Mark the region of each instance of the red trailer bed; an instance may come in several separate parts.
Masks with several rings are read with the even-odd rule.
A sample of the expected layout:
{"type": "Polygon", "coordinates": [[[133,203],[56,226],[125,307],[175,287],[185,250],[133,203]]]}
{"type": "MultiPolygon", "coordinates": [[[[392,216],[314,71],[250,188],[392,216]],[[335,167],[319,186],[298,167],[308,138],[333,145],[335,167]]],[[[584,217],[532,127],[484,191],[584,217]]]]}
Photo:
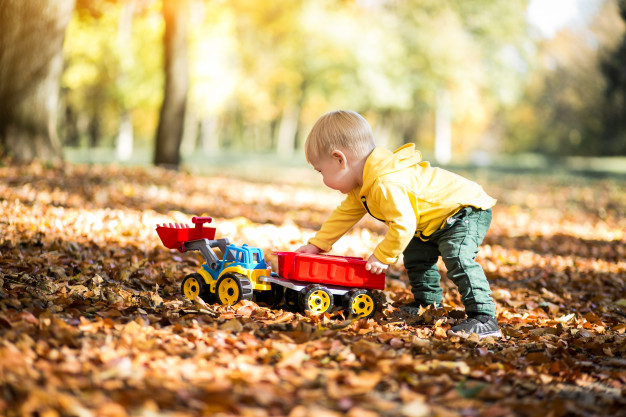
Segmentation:
{"type": "Polygon", "coordinates": [[[385,275],[371,273],[365,269],[366,261],[360,258],[329,255],[319,255],[291,252],[277,252],[279,276],[291,280],[359,288],[383,290],[385,285],[385,275]]]}

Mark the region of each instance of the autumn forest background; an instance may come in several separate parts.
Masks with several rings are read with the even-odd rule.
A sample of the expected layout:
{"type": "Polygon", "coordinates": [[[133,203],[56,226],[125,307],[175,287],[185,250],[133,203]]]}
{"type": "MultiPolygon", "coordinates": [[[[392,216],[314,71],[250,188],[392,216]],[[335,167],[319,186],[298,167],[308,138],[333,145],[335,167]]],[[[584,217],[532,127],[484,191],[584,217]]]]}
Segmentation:
{"type": "MultiPolygon", "coordinates": [[[[626,3],[622,0],[274,0],[0,0],[0,414],[10,416],[409,416],[626,416],[626,54],[626,3]],[[219,236],[262,248],[274,266],[275,251],[292,250],[310,238],[342,196],[323,187],[318,174],[305,163],[301,145],[318,115],[337,108],[355,109],[371,122],[378,145],[393,148],[412,141],[428,160],[477,181],[498,200],[491,229],[477,257],[490,281],[503,337],[461,340],[446,331],[465,317],[459,296],[441,264],[444,306],[409,315],[399,308],[412,300],[402,260],[391,267],[379,296],[385,303],[370,320],[351,317],[340,309],[317,317],[249,300],[230,307],[187,300],[180,292],[181,280],[204,262],[198,253],[181,253],[164,248],[154,230],[161,223],[190,223],[192,215],[212,216],[219,236]]],[[[335,254],[367,257],[386,232],[382,224],[366,217],[332,248],[335,254]]]]}

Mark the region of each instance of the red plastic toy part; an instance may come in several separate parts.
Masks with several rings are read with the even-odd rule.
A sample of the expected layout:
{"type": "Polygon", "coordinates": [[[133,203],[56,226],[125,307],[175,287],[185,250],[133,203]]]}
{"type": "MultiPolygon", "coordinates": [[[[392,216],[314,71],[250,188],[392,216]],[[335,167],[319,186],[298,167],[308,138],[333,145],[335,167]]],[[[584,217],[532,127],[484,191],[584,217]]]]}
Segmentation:
{"type": "Polygon", "coordinates": [[[210,223],[213,219],[209,217],[195,217],[191,220],[196,225],[192,228],[185,224],[169,224],[157,225],[156,230],[164,246],[170,249],[178,249],[181,253],[185,251],[183,243],[190,241],[202,239],[207,239],[211,240],[215,238],[216,229],[212,227],[203,227],[203,223],[210,223]]]}
{"type": "Polygon", "coordinates": [[[201,225],[205,223],[211,223],[213,219],[211,218],[213,217],[192,217],[192,223],[193,223],[197,226],[195,227],[200,227],[197,225],[201,225]]]}
{"type": "Polygon", "coordinates": [[[319,255],[291,252],[277,252],[279,272],[279,276],[296,281],[302,281],[368,289],[375,289],[382,290],[385,286],[385,275],[371,273],[365,269],[366,261],[360,258],[329,255],[319,255]]]}

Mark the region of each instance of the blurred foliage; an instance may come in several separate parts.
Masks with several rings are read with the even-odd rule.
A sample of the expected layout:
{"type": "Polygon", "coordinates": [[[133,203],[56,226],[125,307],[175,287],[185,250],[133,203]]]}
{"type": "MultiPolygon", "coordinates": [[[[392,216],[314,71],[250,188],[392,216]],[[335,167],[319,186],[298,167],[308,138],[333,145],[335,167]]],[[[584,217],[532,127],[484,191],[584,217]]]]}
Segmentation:
{"type": "Polygon", "coordinates": [[[580,31],[562,30],[552,39],[535,43],[537,50],[533,58],[531,70],[525,84],[525,93],[520,102],[515,104],[505,116],[506,136],[511,139],[507,144],[507,150],[537,152],[552,155],[612,156],[626,154],[626,142],[625,115],[626,110],[624,73],[626,69],[622,44],[626,43],[624,20],[619,16],[617,1],[605,1],[588,29],[580,31]],[[616,71],[615,81],[611,81],[612,68],[616,71]]]}
{"type": "Polygon", "coordinates": [[[65,44],[65,69],[62,81],[66,119],[63,124],[67,144],[78,145],[88,139],[90,145],[110,146],[117,135],[122,111],[132,109],[135,131],[140,138],[152,138],[158,122],[158,110],[163,96],[162,47],[163,22],[160,13],[160,4],[152,1],[134,1],[132,10],[133,15],[131,41],[128,45],[121,33],[120,20],[124,6],[130,1],[124,0],[78,1],[75,15],[69,26],[65,44]]]}
{"type": "MultiPolygon", "coordinates": [[[[270,1],[248,0],[194,0],[189,27],[190,86],[184,145],[187,154],[202,145],[206,151],[223,148],[269,151],[278,149],[281,133],[297,137],[288,146],[299,146],[319,114],[337,108],[349,108],[363,113],[372,124],[379,143],[391,147],[410,141],[427,151],[433,148],[437,90],[446,90],[451,96],[453,151],[459,156],[476,150],[598,155],[611,152],[626,153],[616,145],[625,129],[610,131],[606,110],[612,103],[617,115],[624,113],[624,100],[607,93],[607,87],[617,91],[620,86],[606,83],[600,64],[624,70],[617,47],[625,31],[614,0],[607,0],[589,31],[584,34],[563,30],[550,40],[534,36],[526,17],[527,0],[500,1],[486,0],[409,0],[400,2],[380,0],[280,0],[270,1]],[[615,108],[615,100],[621,100],[621,107],[615,108]]],[[[63,79],[66,117],[62,124],[67,145],[113,146],[123,111],[130,111],[139,146],[152,145],[163,88],[162,53],[163,24],[159,0],[80,0],[65,41],[66,67],[63,79]],[[133,16],[130,42],[120,41],[122,15],[130,3],[133,16]]]]}

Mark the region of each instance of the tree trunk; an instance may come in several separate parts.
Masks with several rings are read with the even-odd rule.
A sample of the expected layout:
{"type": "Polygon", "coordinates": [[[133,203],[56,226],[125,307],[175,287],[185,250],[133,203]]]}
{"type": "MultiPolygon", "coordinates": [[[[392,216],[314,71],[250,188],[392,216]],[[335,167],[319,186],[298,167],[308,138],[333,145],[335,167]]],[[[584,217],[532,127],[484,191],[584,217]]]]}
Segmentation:
{"type": "MultiPolygon", "coordinates": [[[[626,154],[626,34],[624,34],[620,43],[614,51],[602,60],[601,66],[606,82],[606,96],[608,100],[604,111],[603,122],[603,134],[601,138],[595,138],[593,142],[600,141],[600,146],[599,153],[606,156],[622,155],[626,154]]],[[[618,4],[620,16],[625,24],[626,22],[626,1],[619,1],[618,4]]]]}
{"type": "Polygon", "coordinates": [[[295,105],[287,105],[284,110],[281,119],[278,131],[277,140],[277,152],[280,156],[291,157],[295,153],[296,143],[296,135],[297,133],[300,109],[295,105]]]}
{"type": "Polygon", "coordinates": [[[17,162],[27,162],[37,159],[47,162],[62,160],[62,150],[56,130],[57,112],[61,74],[63,65],[63,43],[67,26],[74,10],[74,0],[0,0],[0,157],[11,157],[17,162]]]}
{"type": "Polygon", "coordinates": [[[128,161],[132,157],[133,151],[133,144],[134,140],[132,118],[130,111],[124,111],[120,117],[120,124],[117,138],[116,139],[116,157],[118,161],[128,161]]]}
{"type": "MultiPolygon", "coordinates": [[[[118,87],[121,91],[128,83],[128,73],[134,63],[132,45],[132,27],[136,0],[126,0],[122,5],[122,9],[118,27],[117,50],[118,50],[120,66],[120,74],[117,80],[118,87]]],[[[116,156],[118,161],[128,161],[132,157],[134,142],[134,136],[132,114],[125,100],[122,99],[120,105],[121,114],[118,135],[116,139],[116,156]]]]}
{"type": "Polygon", "coordinates": [[[164,36],[165,54],[165,90],[157,133],[154,164],[176,169],[180,162],[180,146],[182,139],[189,79],[188,70],[187,43],[187,28],[189,12],[189,0],[163,0],[163,13],[165,20],[165,32],[164,36]]]}
{"type": "Polygon", "coordinates": [[[211,115],[207,115],[201,120],[200,132],[200,136],[202,147],[203,153],[206,155],[210,155],[219,152],[219,137],[218,120],[216,116],[211,115]]]}
{"type": "Polygon", "coordinates": [[[451,142],[451,109],[450,96],[448,91],[444,89],[438,89],[436,99],[436,115],[435,138],[434,156],[436,161],[441,164],[447,164],[450,162],[452,153],[451,142]]]}

